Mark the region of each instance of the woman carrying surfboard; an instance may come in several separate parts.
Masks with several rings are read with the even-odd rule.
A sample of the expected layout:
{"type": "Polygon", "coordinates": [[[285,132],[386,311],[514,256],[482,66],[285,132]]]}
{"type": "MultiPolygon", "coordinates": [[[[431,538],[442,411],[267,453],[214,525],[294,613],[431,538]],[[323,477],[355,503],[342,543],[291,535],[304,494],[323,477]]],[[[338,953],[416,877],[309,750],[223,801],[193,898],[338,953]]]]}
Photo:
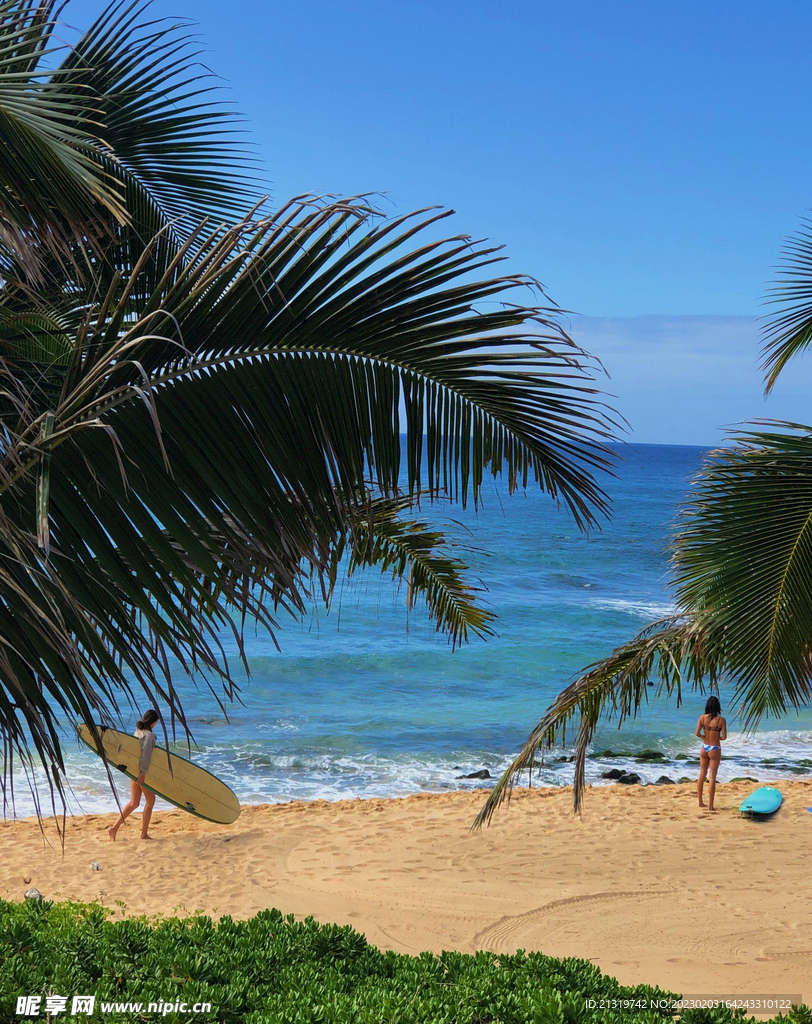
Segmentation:
{"type": "MultiPolygon", "coordinates": [[[[208,821],[230,825],[240,816],[241,809],[238,797],[225,783],[197,764],[156,744],[151,726],[132,735],[100,723],[92,727],[82,722],[76,730],[79,740],[106,762],[107,766],[126,774],[131,780],[138,781],[142,790],[160,797],[185,811],[208,821]],[[146,747],[152,747],[151,762],[146,759],[146,747]],[[148,771],[142,772],[142,760],[148,771]]],[[[138,806],[138,794],[133,790],[131,810],[138,806]]]]}
{"type": "Polygon", "coordinates": [[[704,808],[703,792],[706,775],[709,779],[709,801],[707,806],[710,811],[715,811],[714,803],[717,775],[721,758],[721,742],[727,739],[726,721],[721,715],[721,706],[718,697],[712,694],[707,701],[704,714],[699,718],[695,735],[703,740],[700,752],[700,771],[697,786],[699,806],[704,808]]]}
{"type": "Polygon", "coordinates": [[[149,839],[148,830],[155,801],[155,794],[142,786],[152,758],[153,751],[157,741],[151,727],[161,719],[156,709],[149,709],[137,723],[135,735],[141,746],[141,755],[139,763],[139,774],[137,779],[131,781],[130,801],[122,808],[118,819],[112,827],[108,830],[111,840],[115,840],[120,827],[126,819],[140,804],[142,794],[145,798],[145,805],[142,817],[141,840],[149,839]]]}

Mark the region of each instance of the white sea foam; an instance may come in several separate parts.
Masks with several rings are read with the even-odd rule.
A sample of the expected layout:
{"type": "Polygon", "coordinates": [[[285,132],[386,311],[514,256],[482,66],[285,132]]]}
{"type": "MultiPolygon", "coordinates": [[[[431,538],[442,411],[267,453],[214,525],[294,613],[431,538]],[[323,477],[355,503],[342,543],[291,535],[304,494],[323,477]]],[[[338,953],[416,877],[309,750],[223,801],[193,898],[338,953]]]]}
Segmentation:
{"type": "Polygon", "coordinates": [[[596,598],[589,602],[591,606],[602,610],[621,612],[647,621],[673,615],[676,609],[672,603],[614,598],[596,598]]]}
{"type": "MultiPolygon", "coordinates": [[[[332,801],[360,798],[398,798],[421,792],[441,792],[462,788],[489,789],[511,761],[512,755],[478,750],[462,750],[438,756],[387,755],[326,750],[275,754],[272,748],[260,743],[222,744],[218,742],[193,755],[196,761],[231,785],[244,804],[318,799],[332,801]],[[492,778],[474,781],[459,777],[486,767],[492,778]]],[[[812,733],[801,730],[773,730],[751,735],[730,733],[718,777],[723,782],[739,776],[750,776],[763,782],[812,774],[812,766],[798,763],[812,760],[812,733]]],[[[639,774],[642,783],[654,783],[663,774],[675,781],[682,777],[697,778],[698,741],[660,742],[664,759],[641,763],[633,755],[588,759],[586,769],[587,783],[597,785],[614,784],[600,776],[612,767],[639,774]],[[690,759],[676,760],[677,753],[690,759]]],[[[98,760],[89,753],[67,751],[70,814],[110,813],[116,805],[98,760]]],[[[542,766],[533,771],[534,786],[561,786],[572,784],[573,763],[555,760],[571,752],[558,750],[545,753],[542,766]]],[[[22,776],[16,786],[16,817],[23,817],[35,813],[35,805],[22,776]]],[[[42,813],[51,813],[47,786],[37,777],[42,813]]],[[[128,779],[115,775],[119,799],[125,801],[129,792],[128,779]]],[[[170,806],[159,800],[158,809],[170,806]]],[[[528,784],[525,776],[519,785],[528,784]]]]}
{"type": "MultiPolygon", "coordinates": [[[[197,763],[216,774],[237,793],[243,804],[287,802],[293,800],[329,800],[402,797],[421,792],[440,792],[461,788],[489,788],[511,761],[510,756],[468,752],[441,758],[398,756],[389,757],[366,754],[354,756],[326,751],[316,755],[274,755],[265,751],[227,748],[200,751],[194,758],[197,763]],[[486,766],[493,777],[489,780],[459,778],[486,766]]],[[[68,771],[68,813],[75,815],[102,813],[115,810],[116,803],[98,759],[67,753],[66,760],[68,771]]],[[[7,816],[20,818],[36,813],[36,804],[22,776],[15,785],[15,814],[7,807],[7,816]]],[[[535,784],[548,785],[565,784],[569,780],[559,778],[558,766],[551,765],[534,778],[535,784]]],[[[37,775],[36,780],[42,813],[52,813],[44,776],[37,775]]],[[[125,802],[129,794],[129,780],[115,773],[119,801],[125,802]]],[[[159,799],[155,805],[159,810],[171,806],[159,799]]]]}

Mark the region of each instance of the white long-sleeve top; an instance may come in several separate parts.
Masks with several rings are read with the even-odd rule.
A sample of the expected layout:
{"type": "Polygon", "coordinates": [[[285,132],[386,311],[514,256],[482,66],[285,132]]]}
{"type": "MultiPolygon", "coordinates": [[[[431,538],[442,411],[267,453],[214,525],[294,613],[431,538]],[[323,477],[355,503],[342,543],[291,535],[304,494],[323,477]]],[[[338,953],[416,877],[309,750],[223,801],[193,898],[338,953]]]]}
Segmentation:
{"type": "Polygon", "coordinates": [[[144,774],[148,771],[151,761],[153,751],[157,741],[153,732],[149,729],[136,729],[135,734],[139,741],[141,746],[141,755],[139,763],[139,771],[144,774]]]}

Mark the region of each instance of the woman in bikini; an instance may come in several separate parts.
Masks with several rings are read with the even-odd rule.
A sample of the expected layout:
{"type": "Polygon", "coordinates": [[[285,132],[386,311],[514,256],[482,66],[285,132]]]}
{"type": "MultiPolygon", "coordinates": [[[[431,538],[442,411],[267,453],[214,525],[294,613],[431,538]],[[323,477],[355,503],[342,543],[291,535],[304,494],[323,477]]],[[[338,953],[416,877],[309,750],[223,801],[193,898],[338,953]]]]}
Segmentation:
{"type": "Polygon", "coordinates": [[[710,811],[715,811],[714,803],[717,775],[721,758],[721,742],[727,739],[727,730],[726,721],[721,715],[721,706],[718,697],[711,695],[707,701],[704,714],[699,718],[695,735],[703,740],[700,752],[700,771],[697,786],[699,806],[704,808],[703,793],[705,779],[709,774],[709,801],[707,806],[710,811]]]}

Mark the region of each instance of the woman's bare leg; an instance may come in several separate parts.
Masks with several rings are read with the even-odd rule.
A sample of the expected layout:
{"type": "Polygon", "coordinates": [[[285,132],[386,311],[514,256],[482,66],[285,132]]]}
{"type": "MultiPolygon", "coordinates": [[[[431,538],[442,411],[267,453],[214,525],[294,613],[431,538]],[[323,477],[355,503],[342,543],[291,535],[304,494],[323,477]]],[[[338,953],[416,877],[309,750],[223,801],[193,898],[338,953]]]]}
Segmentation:
{"type": "Polygon", "coordinates": [[[697,785],[698,802],[700,807],[705,807],[703,796],[704,785],[708,769],[708,765],[709,761],[707,752],[703,750],[700,751],[700,770],[697,785]]]}
{"type": "Polygon", "coordinates": [[[139,806],[142,792],[141,786],[136,782],[131,780],[131,789],[130,800],[121,810],[119,817],[115,823],[108,831],[111,840],[115,840],[119,828],[134,810],[139,806]]]}
{"type": "Polygon", "coordinates": [[[148,830],[155,801],[155,794],[145,789],[145,805],[142,818],[141,840],[151,838],[148,834],[148,830]]]}
{"type": "Polygon", "coordinates": [[[709,768],[710,772],[709,781],[709,809],[714,812],[715,809],[714,804],[717,776],[721,758],[721,751],[713,751],[710,755],[710,763],[709,768]]]}

